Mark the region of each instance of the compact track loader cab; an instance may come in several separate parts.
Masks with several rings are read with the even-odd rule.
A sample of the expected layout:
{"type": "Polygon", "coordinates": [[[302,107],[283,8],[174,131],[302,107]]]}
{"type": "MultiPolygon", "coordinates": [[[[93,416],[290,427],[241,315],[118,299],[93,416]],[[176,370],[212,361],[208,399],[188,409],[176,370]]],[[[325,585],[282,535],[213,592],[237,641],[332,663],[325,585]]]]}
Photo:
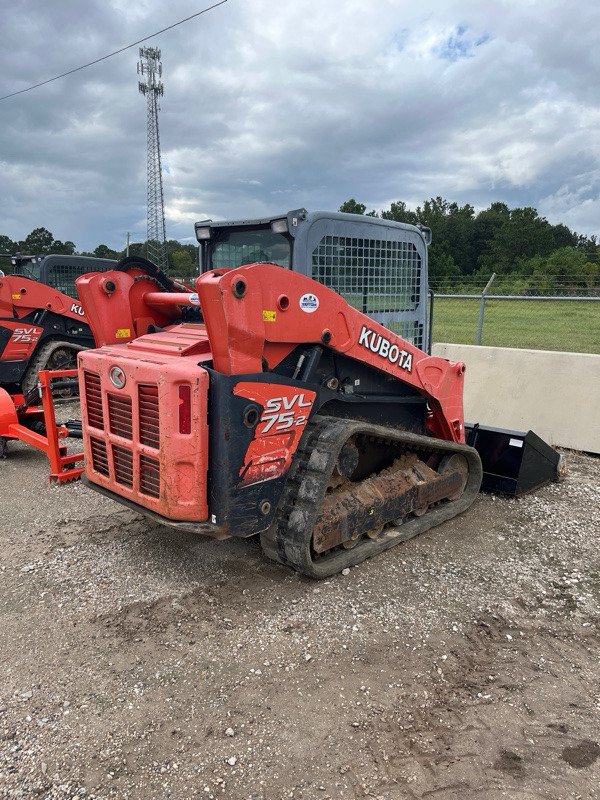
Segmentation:
{"type": "Polygon", "coordinates": [[[78,354],[87,485],[167,525],[219,538],[259,535],[266,556],[316,578],[325,577],[407,539],[466,510],[477,494],[483,476],[478,452],[466,445],[462,403],[464,365],[429,356],[419,345],[427,341],[427,230],[358,216],[294,213],[272,220],[197,226],[197,236],[203,243],[204,270],[192,293],[168,288],[157,273],[131,259],[125,268],[79,279],[76,285],[99,348],[78,354]],[[256,257],[257,232],[267,260],[277,255],[280,263],[239,263],[256,257]],[[394,328],[410,332],[405,339],[394,328]]]}
{"type": "Polygon", "coordinates": [[[271,218],[218,222],[208,220],[196,223],[195,229],[200,248],[201,272],[223,267],[235,267],[254,262],[268,262],[307,276],[332,289],[345,298],[350,305],[422,349],[429,349],[427,247],[431,240],[430,229],[377,218],[344,213],[309,212],[301,208],[271,218]]]}

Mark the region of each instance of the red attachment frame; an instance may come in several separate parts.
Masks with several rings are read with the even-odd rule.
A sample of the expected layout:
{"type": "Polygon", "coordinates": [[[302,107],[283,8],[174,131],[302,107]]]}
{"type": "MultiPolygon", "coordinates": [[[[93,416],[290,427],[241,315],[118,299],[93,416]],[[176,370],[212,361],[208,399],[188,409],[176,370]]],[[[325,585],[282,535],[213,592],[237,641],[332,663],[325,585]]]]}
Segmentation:
{"type": "Polygon", "coordinates": [[[45,453],[50,463],[50,482],[61,483],[79,479],[83,471],[83,463],[79,466],[74,466],[79,462],[83,462],[83,453],[68,454],[66,446],[60,442],[70,435],[66,427],[57,425],[51,386],[52,378],[75,378],[79,372],[75,369],[67,370],[43,370],[39,372],[38,384],[41,394],[41,404],[23,409],[18,407],[23,400],[21,396],[12,397],[0,388],[0,437],[8,439],[19,440],[45,453]],[[44,422],[46,435],[35,432],[24,424],[28,420],[44,422]]]}

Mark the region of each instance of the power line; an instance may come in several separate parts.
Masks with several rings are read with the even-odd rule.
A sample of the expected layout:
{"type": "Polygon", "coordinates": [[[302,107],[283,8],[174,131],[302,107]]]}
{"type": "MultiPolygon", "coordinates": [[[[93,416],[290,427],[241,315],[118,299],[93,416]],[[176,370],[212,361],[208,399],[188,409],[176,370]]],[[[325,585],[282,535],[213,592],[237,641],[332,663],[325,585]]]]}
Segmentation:
{"type": "Polygon", "coordinates": [[[220,0],[220,1],[175,23],[160,30],[150,34],[132,43],[102,57],[56,76],[33,85],[21,90],[0,97],[0,101],[25,93],[42,86],[106,60],[131,48],[149,39],[172,29],[194,18],[204,14],[227,2],[227,0],[220,0]]]}

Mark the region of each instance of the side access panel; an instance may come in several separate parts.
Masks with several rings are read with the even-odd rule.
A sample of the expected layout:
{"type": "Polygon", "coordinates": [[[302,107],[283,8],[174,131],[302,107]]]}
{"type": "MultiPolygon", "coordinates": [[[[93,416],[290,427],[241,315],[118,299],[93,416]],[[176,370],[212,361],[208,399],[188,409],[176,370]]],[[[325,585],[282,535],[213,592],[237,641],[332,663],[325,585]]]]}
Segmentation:
{"type": "Polygon", "coordinates": [[[267,383],[264,373],[228,376],[206,369],[210,377],[209,400],[209,441],[210,463],[208,489],[209,521],[231,536],[248,537],[267,529],[273,522],[277,508],[295,452],[309,417],[313,413],[316,394],[301,383],[287,377],[270,374],[267,383]]]}

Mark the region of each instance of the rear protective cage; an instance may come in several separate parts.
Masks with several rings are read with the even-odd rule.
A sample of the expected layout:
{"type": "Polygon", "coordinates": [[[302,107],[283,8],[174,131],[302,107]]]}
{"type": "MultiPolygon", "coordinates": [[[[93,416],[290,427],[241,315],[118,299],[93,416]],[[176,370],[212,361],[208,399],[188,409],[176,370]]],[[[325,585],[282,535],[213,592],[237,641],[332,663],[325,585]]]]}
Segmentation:
{"type": "Polygon", "coordinates": [[[117,261],[85,257],[68,257],[63,261],[60,256],[52,255],[44,259],[45,266],[43,267],[45,274],[42,278],[49,286],[72,298],[77,299],[78,295],[75,280],[86,272],[103,272],[114,267],[117,261]]]}
{"type": "Polygon", "coordinates": [[[416,344],[419,348],[423,349],[423,324],[416,320],[406,320],[402,321],[382,323],[390,330],[410,342],[416,344]]]}
{"type": "Polygon", "coordinates": [[[421,294],[422,259],[413,242],[390,239],[374,239],[342,236],[324,235],[312,252],[312,275],[314,279],[337,292],[352,306],[419,347],[423,348],[423,334],[422,313],[420,308],[421,294]]]}
{"type": "Polygon", "coordinates": [[[57,263],[52,265],[48,271],[48,284],[58,291],[71,297],[78,298],[75,281],[81,274],[81,269],[79,265],[66,263],[64,264],[57,263]]]}

